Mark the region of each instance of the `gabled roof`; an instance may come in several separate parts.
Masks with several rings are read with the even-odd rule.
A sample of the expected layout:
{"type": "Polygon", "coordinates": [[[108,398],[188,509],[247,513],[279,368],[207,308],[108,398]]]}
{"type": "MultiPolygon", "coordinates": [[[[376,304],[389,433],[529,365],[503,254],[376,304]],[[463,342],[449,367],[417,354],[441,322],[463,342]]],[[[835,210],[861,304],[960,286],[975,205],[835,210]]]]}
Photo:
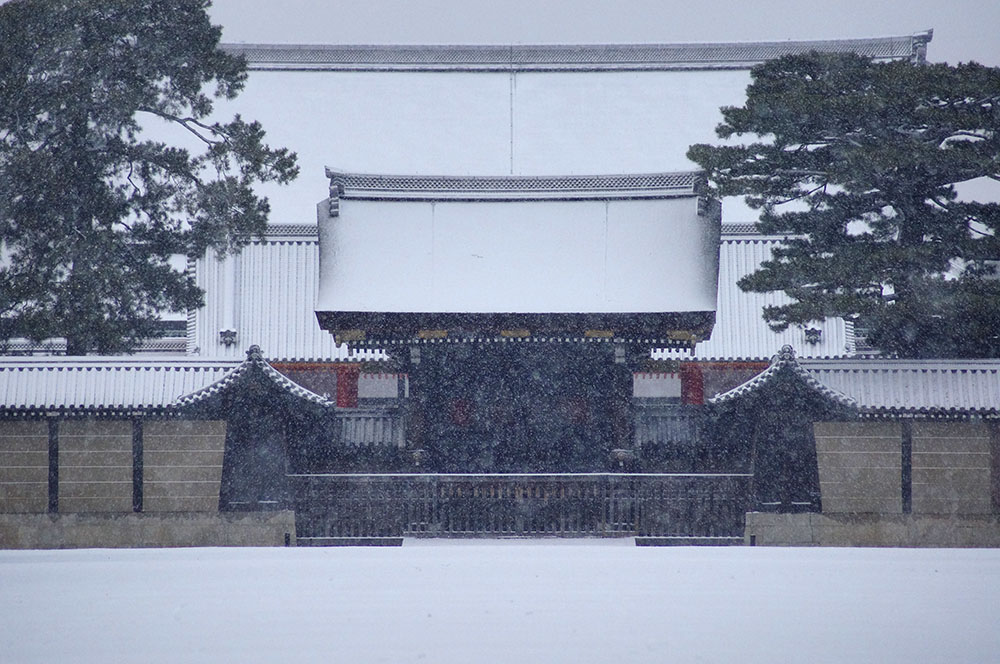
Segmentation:
{"type": "Polygon", "coordinates": [[[259,347],[255,345],[248,349],[246,359],[220,379],[210,385],[184,396],[176,401],[176,405],[182,407],[192,406],[203,402],[235,386],[240,380],[257,373],[269,381],[279,389],[301,399],[314,404],[326,407],[335,406],[333,402],[297,384],[278,372],[265,360],[259,347]]]}
{"type": "Polygon", "coordinates": [[[193,360],[183,358],[161,359],[98,356],[94,357],[0,357],[0,411],[9,414],[27,414],[45,412],[78,413],[116,413],[142,411],[164,411],[199,403],[224,390],[252,371],[258,371],[280,389],[309,402],[324,406],[333,406],[332,402],[298,385],[277,372],[264,360],[258,347],[252,346],[243,362],[225,359],[193,360]]]}
{"type": "Polygon", "coordinates": [[[773,357],[769,366],[766,370],[739,386],[709,399],[709,403],[719,405],[733,401],[757,391],[779,379],[782,375],[795,377],[808,387],[826,399],[838,405],[850,408],[856,408],[858,404],[849,396],[829,387],[818,380],[800,365],[791,346],[786,345],[773,357]]]}
{"type": "Polygon", "coordinates": [[[225,51],[246,57],[250,70],[401,71],[603,71],[713,69],[747,69],[758,63],[788,54],[812,51],[851,52],[878,59],[920,58],[932,36],[930,31],[911,35],[859,39],[717,43],[546,45],[311,45],[289,44],[224,44],[225,51]]]}

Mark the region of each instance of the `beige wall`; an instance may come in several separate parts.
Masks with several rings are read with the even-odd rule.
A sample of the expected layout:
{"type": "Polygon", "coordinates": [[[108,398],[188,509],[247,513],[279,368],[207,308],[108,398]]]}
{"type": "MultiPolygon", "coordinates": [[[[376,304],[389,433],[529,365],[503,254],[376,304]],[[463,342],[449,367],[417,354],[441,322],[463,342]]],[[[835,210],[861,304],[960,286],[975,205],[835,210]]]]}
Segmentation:
{"type": "Polygon", "coordinates": [[[902,512],[901,471],[901,426],[899,422],[862,421],[858,422],[818,422],[814,424],[822,505],[823,513],[873,513],[890,514],[902,512]]]}
{"type": "Polygon", "coordinates": [[[223,455],[227,423],[220,421],[170,420],[144,421],[143,430],[143,512],[213,512],[218,510],[223,455]]]}
{"type": "Polygon", "coordinates": [[[48,510],[48,421],[0,421],[0,513],[42,513],[48,510]]]}
{"type": "Polygon", "coordinates": [[[992,459],[990,443],[990,426],[981,421],[914,421],[912,431],[912,507],[914,513],[939,514],[990,514],[993,510],[991,492],[991,475],[992,459]]]}
{"type": "Polygon", "coordinates": [[[91,419],[81,420],[66,419],[59,422],[59,454],[59,478],[58,487],[60,512],[131,512],[133,503],[132,425],[130,420],[91,419]]]}

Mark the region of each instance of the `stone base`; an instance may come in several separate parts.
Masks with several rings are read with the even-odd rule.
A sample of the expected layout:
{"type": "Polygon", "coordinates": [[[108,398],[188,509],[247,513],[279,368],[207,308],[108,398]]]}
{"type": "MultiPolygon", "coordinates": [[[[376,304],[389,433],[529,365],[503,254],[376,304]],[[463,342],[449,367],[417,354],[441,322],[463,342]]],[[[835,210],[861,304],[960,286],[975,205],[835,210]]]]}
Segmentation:
{"type": "Polygon", "coordinates": [[[403,537],[304,537],[297,540],[297,546],[337,547],[346,546],[402,546],[403,541],[403,537]]]}
{"type": "Polygon", "coordinates": [[[294,513],[289,511],[246,513],[92,514],[0,514],[0,549],[116,548],[159,547],[276,546],[295,545],[294,513]]]}
{"type": "Polygon", "coordinates": [[[706,536],[702,537],[696,536],[689,537],[683,536],[637,536],[634,543],[638,546],[723,546],[744,545],[744,539],[739,537],[718,537],[706,536]]]}
{"type": "Polygon", "coordinates": [[[825,514],[813,513],[783,514],[747,512],[744,540],[747,545],[774,546],[855,546],[888,547],[1000,547],[1000,515],[931,515],[825,514]]]}

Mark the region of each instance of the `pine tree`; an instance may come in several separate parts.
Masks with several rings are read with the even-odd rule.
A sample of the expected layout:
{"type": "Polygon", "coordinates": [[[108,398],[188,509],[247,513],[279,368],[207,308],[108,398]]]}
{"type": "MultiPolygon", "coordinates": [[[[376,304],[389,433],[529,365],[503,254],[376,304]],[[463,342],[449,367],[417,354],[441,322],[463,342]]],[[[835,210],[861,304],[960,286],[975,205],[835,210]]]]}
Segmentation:
{"type": "Polygon", "coordinates": [[[68,354],[128,352],[156,331],[159,312],[199,307],[203,295],[190,276],[170,265],[172,255],[200,256],[209,247],[233,251],[267,228],[268,201],[253,192],[260,182],[286,183],[297,175],[296,154],[266,146],[262,126],[237,116],[225,122],[213,118],[214,101],[234,98],[246,84],[246,62],[219,49],[220,28],[211,25],[207,14],[208,0],[12,0],[0,8],[0,339],[66,337],[68,354]],[[148,127],[165,124],[184,130],[194,148],[167,144],[149,137],[148,127]]]}
{"type": "Polygon", "coordinates": [[[687,154],[705,170],[718,196],[745,196],[751,206],[761,209],[761,231],[791,236],[762,268],[739,282],[742,289],[757,292],[783,291],[793,299],[790,304],[765,308],[764,317],[776,331],[829,316],[851,317],[870,327],[870,342],[883,351],[905,357],[1000,357],[1000,237],[1000,204],[961,201],[954,185],[980,178],[1000,180],[1000,70],[971,63],[954,66],[903,61],[875,62],[855,55],[812,53],[781,58],[753,68],[745,106],[722,108],[724,121],[716,129],[720,138],[747,137],[722,146],[693,145],[687,154]]]}

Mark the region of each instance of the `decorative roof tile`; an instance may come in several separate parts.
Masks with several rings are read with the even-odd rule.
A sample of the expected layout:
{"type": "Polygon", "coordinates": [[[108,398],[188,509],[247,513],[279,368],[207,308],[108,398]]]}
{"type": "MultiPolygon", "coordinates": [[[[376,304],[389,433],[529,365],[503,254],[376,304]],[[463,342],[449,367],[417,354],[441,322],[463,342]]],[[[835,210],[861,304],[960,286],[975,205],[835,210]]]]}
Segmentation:
{"type": "Polygon", "coordinates": [[[704,178],[698,171],[636,174],[554,176],[454,176],[386,175],[345,173],[328,167],[326,173],[330,181],[330,195],[332,202],[339,198],[386,200],[534,200],[663,198],[698,195],[704,178]]]}
{"type": "Polygon", "coordinates": [[[785,55],[810,51],[837,52],[852,52],[877,59],[921,59],[932,34],[928,32],[911,35],[859,39],[717,43],[552,45],[357,45],[241,44],[224,44],[225,51],[246,57],[250,70],[405,71],[571,71],[723,69],[747,69],[758,63],[785,55]]]}

